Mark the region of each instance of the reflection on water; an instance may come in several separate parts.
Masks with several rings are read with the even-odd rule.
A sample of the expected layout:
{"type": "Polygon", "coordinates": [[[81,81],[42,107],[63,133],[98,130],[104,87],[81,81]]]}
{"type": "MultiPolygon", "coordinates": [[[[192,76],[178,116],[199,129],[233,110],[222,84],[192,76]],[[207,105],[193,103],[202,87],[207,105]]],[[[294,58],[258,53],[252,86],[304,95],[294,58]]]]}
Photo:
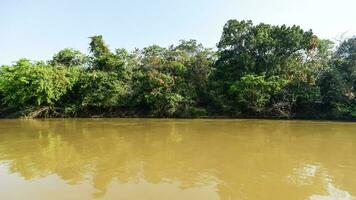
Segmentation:
{"type": "Polygon", "coordinates": [[[0,120],[0,199],[117,199],[140,200],[144,199],[161,200],[171,199],[198,200],[224,200],[245,199],[249,200],[272,199],[299,199],[322,200],[337,199],[354,200],[356,195],[356,123],[309,122],[303,121],[232,120],[165,120],[119,119],[83,120],[0,120]]]}
{"type": "Polygon", "coordinates": [[[346,191],[341,190],[335,187],[333,184],[329,183],[327,186],[327,190],[328,194],[324,196],[325,195],[312,195],[310,198],[310,200],[355,200],[356,198],[350,195],[350,193],[346,191]]]}

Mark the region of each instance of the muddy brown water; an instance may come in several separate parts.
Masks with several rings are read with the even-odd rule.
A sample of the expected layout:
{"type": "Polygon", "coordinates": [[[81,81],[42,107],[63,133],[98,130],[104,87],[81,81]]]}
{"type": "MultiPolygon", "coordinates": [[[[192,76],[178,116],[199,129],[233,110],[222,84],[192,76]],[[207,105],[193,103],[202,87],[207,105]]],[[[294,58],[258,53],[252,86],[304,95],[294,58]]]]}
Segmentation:
{"type": "Polygon", "coordinates": [[[58,119],[54,120],[0,120],[0,200],[84,200],[88,199],[111,200],[276,200],[356,200],[356,123],[348,122],[310,121],[235,120],[180,120],[146,119],[58,119]]]}

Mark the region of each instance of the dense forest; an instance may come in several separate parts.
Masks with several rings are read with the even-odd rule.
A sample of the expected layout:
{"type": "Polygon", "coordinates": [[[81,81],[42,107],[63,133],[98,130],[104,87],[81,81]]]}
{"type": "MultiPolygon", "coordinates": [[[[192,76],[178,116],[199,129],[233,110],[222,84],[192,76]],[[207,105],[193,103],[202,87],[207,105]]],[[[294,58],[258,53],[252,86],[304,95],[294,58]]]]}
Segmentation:
{"type": "Polygon", "coordinates": [[[0,69],[0,117],[182,117],[186,118],[201,117],[238,117],[283,118],[344,119],[350,120],[356,119],[356,37],[347,38],[337,44],[327,40],[318,38],[311,30],[306,31],[297,26],[278,26],[261,23],[256,25],[249,21],[230,20],[225,25],[216,49],[206,48],[195,40],[182,40],[179,44],[166,47],[154,45],[141,49],[136,49],[131,52],[120,48],[112,51],[101,36],[90,37],[89,56],[77,50],[68,48],[57,52],[50,61],[31,61],[27,59],[20,59],[11,66],[3,65],[0,69]]]}

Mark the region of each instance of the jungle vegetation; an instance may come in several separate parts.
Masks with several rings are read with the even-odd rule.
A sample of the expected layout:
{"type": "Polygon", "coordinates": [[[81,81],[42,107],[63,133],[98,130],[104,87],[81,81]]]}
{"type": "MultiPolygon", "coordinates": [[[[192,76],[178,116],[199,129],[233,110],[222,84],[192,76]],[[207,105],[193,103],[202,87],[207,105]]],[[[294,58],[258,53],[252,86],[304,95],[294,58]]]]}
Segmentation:
{"type": "Polygon", "coordinates": [[[356,119],[356,37],[347,38],[338,44],[318,37],[310,30],[305,31],[298,26],[279,26],[262,23],[256,25],[249,21],[230,20],[225,24],[220,40],[215,48],[206,48],[195,40],[182,40],[178,44],[165,47],[154,45],[131,51],[122,48],[111,50],[101,35],[90,37],[88,56],[75,49],[67,48],[55,53],[50,61],[31,61],[27,59],[20,59],[10,66],[4,65],[0,67],[0,117],[181,117],[185,118],[204,117],[312,118],[321,119],[356,119]]]}

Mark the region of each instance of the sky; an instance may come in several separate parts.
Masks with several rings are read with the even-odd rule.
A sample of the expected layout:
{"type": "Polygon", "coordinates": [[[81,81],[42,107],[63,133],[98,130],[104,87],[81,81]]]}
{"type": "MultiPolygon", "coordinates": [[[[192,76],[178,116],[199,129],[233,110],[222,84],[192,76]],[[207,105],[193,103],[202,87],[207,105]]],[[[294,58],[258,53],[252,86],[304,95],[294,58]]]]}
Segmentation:
{"type": "Polygon", "coordinates": [[[356,34],[356,0],[0,0],[0,64],[10,64],[21,58],[27,58],[33,60],[49,60],[54,53],[64,48],[74,48],[87,53],[88,49],[89,37],[95,35],[102,35],[111,49],[118,48],[126,48],[130,50],[154,44],[165,46],[176,43],[181,39],[195,39],[208,47],[215,47],[220,38],[223,26],[230,19],[245,20],[250,19],[256,24],[262,22],[277,25],[285,24],[290,25],[296,24],[307,30],[312,29],[317,36],[326,39],[338,39],[356,34]]]}

